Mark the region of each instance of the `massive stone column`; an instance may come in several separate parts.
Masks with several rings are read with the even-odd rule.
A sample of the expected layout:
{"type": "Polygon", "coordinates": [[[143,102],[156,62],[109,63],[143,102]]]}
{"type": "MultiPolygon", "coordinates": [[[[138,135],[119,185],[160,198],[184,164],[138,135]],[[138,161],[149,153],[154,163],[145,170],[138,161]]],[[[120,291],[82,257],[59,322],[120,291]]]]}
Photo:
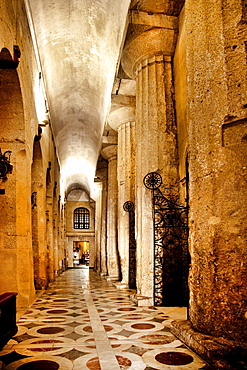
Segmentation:
{"type": "Polygon", "coordinates": [[[102,149],[101,153],[102,157],[108,160],[108,186],[107,209],[107,265],[108,275],[109,279],[114,280],[119,280],[120,274],[119,258],[119,254],[117,240],[118,239],[117,232],[117,214],[118,200],[117,177],[117,145],[111,145],[102,149]]]}
{"type": "MultiPolygon", "coordinates": [[[[95,181],[95,185],[93,194],[93,198],[95,202],[95,258],[93,262],[94,268],[97,272],[100,272],[101,268],[101,233],[102,227],[101,229],[102,219],[102,193],[103,185],[100,181],[96,182],[95,181]]],[[[90,250],[91,252],[91,247],[90,250]]]]}
{"type": "Polygon", "coordinates": [[[109,116],[108,122],[110,126],[118,132],[118,164],[117,169],[118,179],[118,245],[120,257],[122,280],[118,287],[129,287],[129,231],[129,213],[124,210],[123,206],[126,201],[132,201],[134,204],[135,166],[135,107],[127,106],[123,106],[113,110],[109,116]]]}
{"type": "Polygon", "coordinates": [[[186,51],[187,90],[188,102],[187,110],[188,122],[189,159],[190,239],[191,266],[189,286],[190,294],[189,322],[175,324],[174,333],[178,335],[197,351],[208,358],[216,368],[232,369],[241,368],[244,361],[241,357],[241,343],[247,342],[247,288],[246,284],[247,268],[246,241],[246,216],[247,212],[246,181],[247,146],[246,141],[247,130],[246,109],[247,96],[246,91],[246,9],[240,1],[227,2],[220,0],[213,1],[187,0],[185,8],[186,51]]]}
{"type": "Polygon", "coordinates": [[[127,42],[124,49],[122,62],[123,68],[128,75],[136,79],[137,86],[136,93],[136,179],[137,248],[137,294],[143,298],[139,303],[148,305],[153,304],[154,284],[154,244],[152,210],[151,192],[143,186],[143,177],[150,172],[159,172],[162,176],[166,186],[176,186],[178,179],[178,167],[176,135],[176,130],[174,118],[172,74],[172,56],[174,51],[176,36],[175,30],[176,26],[176,18],[167,16],[162,23],[162,27],[158,28],[153,27],[127,42]]]}
{"type": "Polygon", "coordinates": [[[246,241],[246,217],[247,211],[246,188],[246,169],[247,157],[246,130],[246,28],[243,24],[244,12],[240,0],[227,3],[217,0],[211,9],[212,2],[196,1],[189,1],[186,10],[186,25],[188,30],[187,51],[188,99],[194,103],[189,107],[190,185],[190,243],[192,262],[190,277],[190,318],[194,328],[204,333],[236,340],[247,341],[247,288],[246,284],[247,268],[246,241]],[[195,22],[195,10],[198,15],[195,22]],[[193,30],[193,36],[189,30],[193,30]]]}

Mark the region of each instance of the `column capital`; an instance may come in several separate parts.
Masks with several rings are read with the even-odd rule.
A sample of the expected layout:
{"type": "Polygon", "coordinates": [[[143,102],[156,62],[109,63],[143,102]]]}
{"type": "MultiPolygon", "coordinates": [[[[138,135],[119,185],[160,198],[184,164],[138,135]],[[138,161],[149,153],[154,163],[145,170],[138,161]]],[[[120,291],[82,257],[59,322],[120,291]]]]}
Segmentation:
{"type": "Polygon", "coordinates": [[[102,149],[101,152],[102,157],[107,160],[110,161],[117,158],[117,145],[111,145],[109,146],[108,146],[102,149]]]}
{"type": "Polygon", "coordinates": [[[177,35],[176,29],[160,28],[156,28],[148,30],[142,33],[125,45],[122,56],[122,66],[124,70],[131,78],[135,79],[139,68],[140,64],[155,56],[163,55],[166,56],[172,56],[175,50],[177,35]]]}
{"type": "Polygon", "coordinates": [[[119,127],[123,124],[124,124],[135,121],[135,107],[131,106],[122,106],[117,108],[116,108],[110,112],[108,119],[108,123],[111,128],[117,131],[119,127]]]}

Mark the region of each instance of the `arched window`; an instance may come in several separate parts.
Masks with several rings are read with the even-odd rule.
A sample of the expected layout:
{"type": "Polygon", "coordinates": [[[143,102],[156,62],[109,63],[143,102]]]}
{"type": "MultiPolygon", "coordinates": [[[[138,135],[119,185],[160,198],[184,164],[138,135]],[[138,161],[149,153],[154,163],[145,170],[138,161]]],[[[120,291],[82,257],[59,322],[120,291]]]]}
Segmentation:
{"type": "Polygon", "coordinates": [[[90,214],[89,210],[83,207],[81,207],[74,210],[74,229],[89,229],[90,221],[90,214]]]}

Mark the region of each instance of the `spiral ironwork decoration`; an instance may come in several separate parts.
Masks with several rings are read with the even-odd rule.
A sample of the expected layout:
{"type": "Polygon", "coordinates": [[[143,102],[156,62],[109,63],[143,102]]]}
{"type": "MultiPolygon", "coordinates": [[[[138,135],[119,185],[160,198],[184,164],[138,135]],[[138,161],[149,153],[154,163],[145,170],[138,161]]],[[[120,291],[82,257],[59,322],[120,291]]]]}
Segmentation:
{"type": "Polygon", "coordinates": [[[186,306],[188,303],[188,272],[189,264],[188,241],[188,207],[180,204],[178,191],[174,186],[166,187],[162,186],[162,179],[161,175],[155,172],[151,172],[144,177],[143,181],[146,188],[152,191],[152,201],[153,209],[152,216],[154,235],[154,304],[158,306],[186,306]]]}
{"type": "Polygon", "coordinates": [[[129,201],[126,201],[123,206],[123,208],[126,212],[130,212],[134,210],[134,206],[133,202],[129,201]]]}
{"type": "Polygon", "coordinates": [[[150,190],[154,190],[159,188],[161,186],[162,182],[162,178],[160,174],[156,172],[151,172],[145,176],[143,181],[146,188],[150,190]]]}

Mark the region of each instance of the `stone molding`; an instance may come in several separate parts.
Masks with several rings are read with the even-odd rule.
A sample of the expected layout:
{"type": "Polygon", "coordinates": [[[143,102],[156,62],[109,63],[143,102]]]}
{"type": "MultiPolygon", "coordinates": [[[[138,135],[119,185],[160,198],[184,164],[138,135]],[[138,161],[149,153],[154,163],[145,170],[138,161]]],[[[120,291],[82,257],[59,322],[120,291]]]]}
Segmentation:
{"type": "Polygon", "coordinates": [[[122,66],[124,70],[131,78],[135,79],[139,67],[142,62],[146,61],[152,57],[157,55],[172,56],[174,53],[176,44],[177,36],[176,30],[174,29],[155,28],[144,32],[131,41],[124,49],[122,57],[122,66]]]}
{"type": "Polygon", "coordinates": [[[110,127],[116,131],[117,131],[122,124],[130,123],[135,121],[135,107],[131,106],[122,106],[111,111],[108,118],[108,123],[110,127]]]}
{"type": "Polygon", "coordinates": [[[101,152],[102,157],[107,160],[110,161],[117,158],[117,145],[111,145],[109,146],[108,146],[102,149],[101,152]]]}

